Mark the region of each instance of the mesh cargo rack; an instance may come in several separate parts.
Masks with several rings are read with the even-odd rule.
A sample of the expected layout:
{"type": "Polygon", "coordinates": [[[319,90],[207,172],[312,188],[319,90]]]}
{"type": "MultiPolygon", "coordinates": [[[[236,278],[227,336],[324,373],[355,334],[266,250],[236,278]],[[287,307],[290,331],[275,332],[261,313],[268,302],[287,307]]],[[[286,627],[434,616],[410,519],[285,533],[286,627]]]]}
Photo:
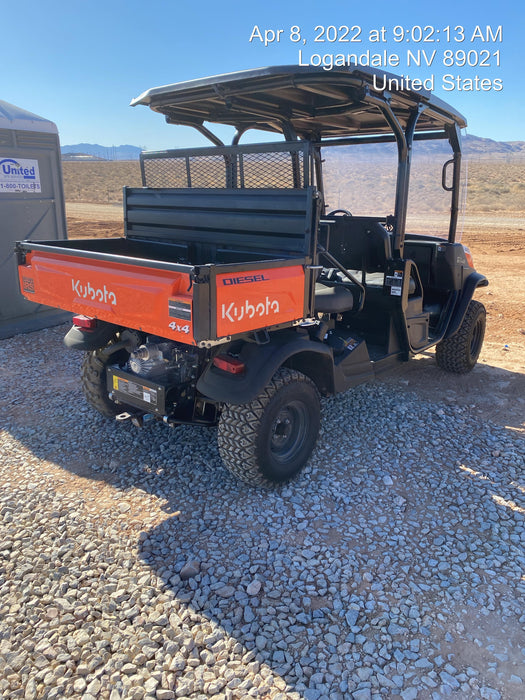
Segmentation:
{"type": "Polygon", "coordinates": [[[143,187],[156,188],[210,188],[243,189],[262,188],[266,189],[307,188],[312,182],[312,146],[307,142],[284,142],[279,143],[185,149],[145,152],[141,153],[140,160],[143,187]]]}

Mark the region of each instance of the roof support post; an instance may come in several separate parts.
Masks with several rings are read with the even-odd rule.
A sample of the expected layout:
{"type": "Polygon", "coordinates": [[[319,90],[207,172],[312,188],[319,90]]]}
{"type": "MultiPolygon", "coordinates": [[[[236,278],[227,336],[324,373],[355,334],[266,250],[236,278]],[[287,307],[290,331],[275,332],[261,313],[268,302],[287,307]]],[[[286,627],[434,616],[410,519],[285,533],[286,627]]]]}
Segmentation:
{"type": "Polygon", "coordinates": [[[396,138],[398,153],[398,164],[395,201],[393,251],[394,257],[403,258],[410,173],[411,155],[415,129],[419,116],[425,108],[424,104],[420,103],[412,110],[404,131],[401,125],[392,110],[388,101],[377,100],[377,105],[385,117],[396,138]]]}
{"type": "MultiPolygon", "coordinates": [[[[301,182],[300,173],[300,167],[298,155],[296,152],[291,153],[292,161],[292,172],[294,187],[299,189],[303,186],[301,182]]],[[[281,124],[284,137],[286,141],[298,141],[298,136],[291,122],[287,120],[283,120],[281,124]]]]}
{"type": "Polygon", "coordinates": [[[450,243],[454,243],[456,238],[456,232],[459,207],[460,176],[461,170],[461,136],[460,129],[456,122],[446,127],[446,132],[453,151],[453,174],[451,202],[451,209],[448,240],[450,243]]]}
{"type": "Polygon", "coordinates": [[[207,138],[216,146],[223,146],[225,145],[222,140],[218,137],[206,127],[202,124],[191,124],[194,128],[207,138]]]}

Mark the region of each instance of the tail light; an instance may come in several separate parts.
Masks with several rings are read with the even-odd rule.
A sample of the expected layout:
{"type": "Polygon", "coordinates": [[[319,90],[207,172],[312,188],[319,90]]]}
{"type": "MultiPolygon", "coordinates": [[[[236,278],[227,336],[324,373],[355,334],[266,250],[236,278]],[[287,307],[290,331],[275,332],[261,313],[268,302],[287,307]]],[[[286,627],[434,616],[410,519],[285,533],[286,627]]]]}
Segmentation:
{"type": "Polygon", "coordinates": [[[213,365],[222,370],[235,375],[239,375],[244,373],[245,369],[245,364],[240,360],[236,358],[226,355],[222,354],[223,355],[217,355],[213,360],[213,365]]]}
{"type": "Polygon", "coordinates": [[[75,315],[73,318],[73,322],[74,326],[81,328],[88,329],[92,329],[96,328],[97,324],[97,319],[83,315],[75,315]]]}

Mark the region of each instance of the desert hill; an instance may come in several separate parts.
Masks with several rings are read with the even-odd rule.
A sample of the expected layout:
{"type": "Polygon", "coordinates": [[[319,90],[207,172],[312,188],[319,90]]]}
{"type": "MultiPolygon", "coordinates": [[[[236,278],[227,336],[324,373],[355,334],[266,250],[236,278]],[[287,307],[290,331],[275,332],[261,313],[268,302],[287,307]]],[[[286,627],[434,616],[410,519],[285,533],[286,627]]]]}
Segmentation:
{"type": "MultiPolygon", "coordinates": [[[[92,159],[114,161],[138,160],[142,148],[134,145],[104,146],[97,144],[80,143],[72,145],[65,145],[61,147],[62,156],[68,160],[74,160],[75,154],[81,155],[86,161],[91,155],[92,159]]],[[[506,156],[513,157],[525,157],[525,141],[515,141],[509,142],[499,141],[468,134],[463,138],[463,147],[466,157],[481,157],[485,158],[506,156]]],[[[445,142],[427,142],[418,142],[418,150],[422,153],[445,153],[449,151],[449,145],[445,142]]],[[[385,146],[381,144],[367,146],[367,157],[371,155],[380,154],[385,146]]]]}

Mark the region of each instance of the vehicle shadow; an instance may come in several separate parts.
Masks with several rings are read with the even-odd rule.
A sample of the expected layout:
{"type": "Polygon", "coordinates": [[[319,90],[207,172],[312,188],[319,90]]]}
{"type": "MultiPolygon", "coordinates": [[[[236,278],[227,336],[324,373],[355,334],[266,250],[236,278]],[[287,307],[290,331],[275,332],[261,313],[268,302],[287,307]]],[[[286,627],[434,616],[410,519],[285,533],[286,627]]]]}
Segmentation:
{"type": "MultiPolygon", "coordinates": [[[[34,355],[56,342],[60,332],[52,330],[28,338],[11,358],[22,381],[12,387],[5,372],[6,402],[3,426],[38,458],[122,491],[151,494],[164,503],[164,520],[137,533],[137,563],[155,573],[167,612],[163,633],[170,642],[170,663],[178,696],[230,689],[236,697],[247,697],[254,685],[263,698],[279,691],[296,692],[306,698],[347,697],[357,689],[384,687],[390,696],[398,694],[406,681],[397,663],[422,676],[426,670],[413,664],[433,647],[443,655],[458,653],[457,640],[446,634],[459,623],[477,638],[477,624],[465,611],[465,600],[476,613],[482,595],[493,601],[494,621],[516,603],[513,562],[521,545],[509,542],[502,551],[498,527],[501,518],[521,528],[525,506],[519,478],[525,452],[520,434],[504,420],[488,423],[481,404],[463,401],[461,387],[455,382],[456,399],[443,388],[441,371],[430,368],[430,359],[381,383],[375,382],[323,401],[323,423],[318,445],[306,470],[292,483],[272,489],[253,488],[233,479],[221,465],[214,429],[183,427],[170,431],[159,423],[139,431],[129,425],[105,421],[85,405],[78,383],[78,355],[68,354],[60,371],[42,371],[35,386],[34,355]],[[468,552],[469,566],[453,566],[457,552],[468,552]],[[426,375],[423,398],[418,372],[426,375]],[[498,598],[491,593],[496,569],[498,598]]],[[[498,370],[495,382],[522,382],[522,375],[498,370]]],[[[480,652],[470,664],[483,673],[489,660],[480,652]]],[[[511,642],[520,631],[508,623],[504,633],[511,642]]]]}

